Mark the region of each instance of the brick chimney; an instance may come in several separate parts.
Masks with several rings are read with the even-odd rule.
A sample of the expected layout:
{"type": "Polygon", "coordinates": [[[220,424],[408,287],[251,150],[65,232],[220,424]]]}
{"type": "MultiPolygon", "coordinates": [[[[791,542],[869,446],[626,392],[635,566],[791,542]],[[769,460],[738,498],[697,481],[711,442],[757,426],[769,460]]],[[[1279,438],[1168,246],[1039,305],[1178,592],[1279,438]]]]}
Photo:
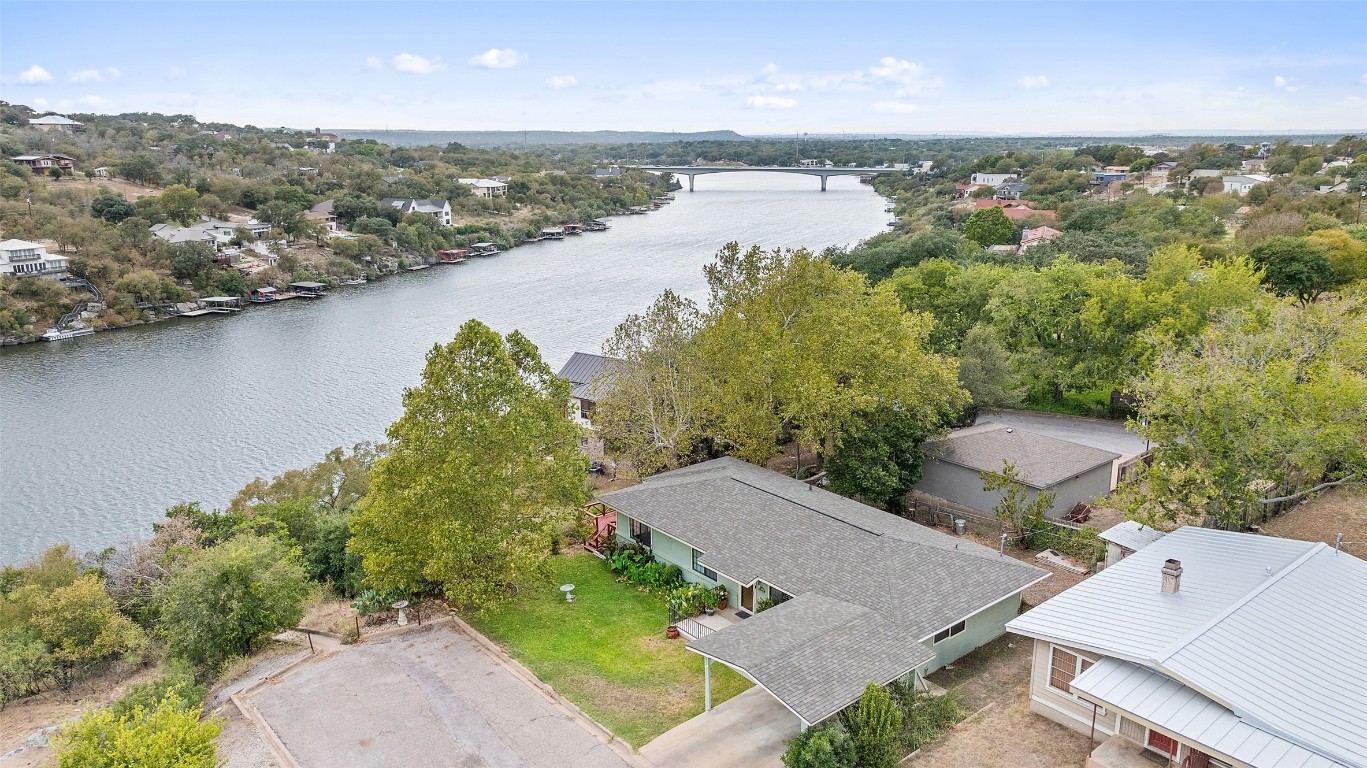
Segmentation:
{"type": "Polygon", "coordinates": [[[1180,561],[1173,559],[1166,560],[1162,569],[1162,584],[1161,588],[1163,593],[1178,593],[1180,589],[1181,577],[1183,570],[1180,561]]]}

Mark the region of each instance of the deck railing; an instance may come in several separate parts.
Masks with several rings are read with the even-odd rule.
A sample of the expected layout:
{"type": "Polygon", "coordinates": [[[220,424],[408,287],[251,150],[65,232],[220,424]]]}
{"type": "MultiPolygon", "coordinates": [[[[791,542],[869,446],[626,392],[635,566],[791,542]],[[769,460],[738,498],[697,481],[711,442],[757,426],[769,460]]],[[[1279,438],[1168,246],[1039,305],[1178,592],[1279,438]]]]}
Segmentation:
{"type": "Polygon", "coordinates": [[[717,631],[702,624],[691,617],[682,615],[671,607],[668,612],[668,625],[676,626],[680,631],[696,640],[701,639],[717,631]]]}

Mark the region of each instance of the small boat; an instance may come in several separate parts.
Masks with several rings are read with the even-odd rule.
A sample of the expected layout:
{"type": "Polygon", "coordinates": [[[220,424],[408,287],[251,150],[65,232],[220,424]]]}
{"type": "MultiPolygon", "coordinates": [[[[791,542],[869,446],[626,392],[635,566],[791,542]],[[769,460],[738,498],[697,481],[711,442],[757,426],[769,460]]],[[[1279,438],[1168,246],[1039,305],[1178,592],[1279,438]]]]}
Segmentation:
{"type": "Polygon", "coordinates": [[[369,281],[364,277],[357,277],[355,278],[348,278],[340,281],[340,285],[347,286],[364,285],[369,281]]]}
{"type": "Polygon", "coordinates": [[[43,334],[41,338],[46,341],[55,341],[69,339],[94,334],[96,329],[89,327],[81,327],[64,330],[56,328],[50,329],[43,334]]]}

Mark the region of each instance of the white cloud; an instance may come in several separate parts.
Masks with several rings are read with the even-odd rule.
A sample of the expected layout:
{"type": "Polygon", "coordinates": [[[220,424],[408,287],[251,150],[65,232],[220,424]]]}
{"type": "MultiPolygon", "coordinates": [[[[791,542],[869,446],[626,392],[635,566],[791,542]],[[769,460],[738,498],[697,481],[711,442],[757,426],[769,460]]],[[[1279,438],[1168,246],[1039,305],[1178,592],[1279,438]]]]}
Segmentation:
{"type": "Polygon", "coordinates": [[[50,82],[53,80],[53,76],[43,68],[35,64],[20,74],[17,79],[18,83],[26,85],[36,85],[50,82]]]}
{"type": "Polygon", "coordinates": [[[1275,88],[1281,89],[1289,92],[1293,92],[1301,90],[1302,86],[1295,82],[1294,78],[1287,77],[1280,75],[1276,75],[1273,79],[1273,84],[1275,88]]]}
{"type": "Polygon", "coordinates": [[[750,96],[746,102],[746,106],[753,109],[788,109],[796,106],[798,102],[795,99],[789,98],[769,96],[750,96]]]}
{"type": "Polygon", "coordinates": [[[58,109],[67,110],[79,107],[97,108],[110,104],[107,99],[94,95],[90,95],[73,99],[62,99],[57,102],[58,109]]]}
{"type": "Polygon", "coordinates": [[[869,68],[868,75],[878,83],[895,86],[898,96],[911,96],[920,95],[937,89],[943,82],[941,78],[930,76],[929,71],[921,64],[898,59],[891,56],[880,57],[878,64],[869,68]]]}
{"type": "Polygon", "coordinates": [[[364,59],[364,66],[370,70],[378,70],[382,69],[383,65],[380,59],[374,56],[369,56],[364,59]]]}
{"type": "Polygon", "coordinates": [[[468,60],[469,65],[485,68],[509,68],[514,67],[524,62],[526,58],[523,54],[513,49],[491,49],[468,60]]]}
{"type": "Polygon", "coordinates": [[[430,59],[409,53],[402,53],[393,57],[392,62],[393,68],[398,71],[421,75],[426,75],[447,70],[446,65],[438,56],[430,59]]]}
{"type": "Polygon", "coordinates": [[[546,84],[550,87],[557,90],[561,89],[577,87],[578,83],[577,78],[573,75],[556,75],[546,79],[546,84]]]}
{"type": "Polygon", "coordinates": [[[1049,81],[1046,75],[1028,75],[1020,78],[1017,81],[1019,85],[1028,90],[1032,90],[1042,88],[1049,86],[1049,81]]]}
{"type": "Polygon", "coordinates": [[[878,102],[874,104],[874,111],[883,114],[909,114],[918,110],[917,105],[903,102],[878,102]]]}
{"type": "Polygon", "coordinates": [[[119,77],[122,73],[118,69],[110,67],[102,69],[89,69],[81,70],[69,76],[68,82],[80,84],[85,83],[96,83],[119,77]]]}

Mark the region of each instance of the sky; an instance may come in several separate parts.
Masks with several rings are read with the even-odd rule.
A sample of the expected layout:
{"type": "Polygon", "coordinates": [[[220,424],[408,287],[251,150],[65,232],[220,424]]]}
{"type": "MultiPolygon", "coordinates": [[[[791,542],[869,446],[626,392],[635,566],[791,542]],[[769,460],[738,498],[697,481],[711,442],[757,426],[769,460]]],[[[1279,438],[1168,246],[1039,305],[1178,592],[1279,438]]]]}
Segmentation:
{"type": "Polygon", "coordinates": [[[734,130],[743,134],[1040,133],[1191,131],[1360,130],[1367,126],[1367,2],[951,3],[762,2],[634,3],[398,2],[3,2],[0,6],[0,99],[46,111],[110,113],[152,111],[260,127],[457,130],[734,130]]]}

